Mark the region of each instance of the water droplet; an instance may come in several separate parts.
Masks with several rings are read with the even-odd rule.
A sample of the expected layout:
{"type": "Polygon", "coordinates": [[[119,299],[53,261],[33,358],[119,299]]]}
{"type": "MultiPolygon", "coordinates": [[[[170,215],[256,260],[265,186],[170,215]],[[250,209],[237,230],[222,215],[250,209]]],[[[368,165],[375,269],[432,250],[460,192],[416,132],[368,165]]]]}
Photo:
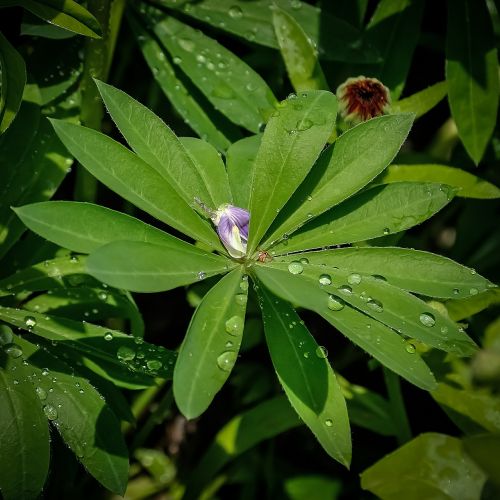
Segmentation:
{"type": "Polygon", "coordinates": [[[236,294],[235,297],[235,303],[241,306],[245,306],[247,303],[247,295],[245,294],[236,294]]]}
{"type": "Polygon", "coordinates": [[[470,270],[471,275],[475,275],[476,273],[477,272],[473,269],[470,270]]]}
{"type": "Polygon", "coordinates": [[[126,362],[131,361],[135,358],[136,354],[134,350],[126,346],[121,346],[118,350],[117,352],[117,356],[120,361],[126,362]]]}
{"type": "Polygon", "coordinates": [[[315,352],[317,357],[323,359],[327,358],[328,354],[328,353],[327,349],[323,346],[318,346],[315,352]]]}
{"type": "Polygon", "coordinates": [[[368,301],[370,298],[370,297],[366,291],[362,291],[360,294],[360,299],[364,301],[368,301]]]}
{"type": "Polygon", "coordinates": [[[433,327],[435,324],[435,317],[430,313],[421,313],[419,317],[420,322],[425,326],[429,327],[433,327]]]}
{"type": "Polygon", "coordinates": [[[299,120],[296,125],[296,129],[299,131],[304,131],[309,129],[313,126],[313,122],[309,119],[305,118],[306,119],[299,120]]]}
{"type": "Polygon", "coordinates": [[[26,316],[24,319],[25,324],[27,328],[31,330],[32,328],[36,326],[37,322],[35,318],[32,316],[26,316]]]}
{"type": "Polygon", "coordinates": [[[232,317],[226,321],[225,326],[226,332],[234,336],[240,336],[243,332],[244,325],[244,321],[242,317],[238,316],[234,316],[232,317]]]}
{"type": "Polygon", "coordinates": [[[320,285],[322,285],[326,286],[331,284],[332,283],[331,276],[327,274],[322,274],[321,276],[320,274],[319,281],[320,285]]]}
{"type": "Polygon", "coordinates": [[[373,278],[379,281],[383,281],[386,282],[387,280],[384,276],[375,274],[371,276],[373,277],[373,278]]]}
{"type": "Polygon", "coordinates": [[[328,427],[332,427],[333,425],[333,421],[330,419],[326,419],[325,421],[325,425],[328,427]]]}
{"type": "Polygon", "coordinates": [[[23,353],[22,347],[15,343],[7,343],[9,344],[5,344],[3,348],[5,353],[11,357],[14,358],[19,358],[23,353]]]}
{"type": "Polygon", "coordinates": [[[39,399],[43,401],[44,400],[47,398],[47,394],[45,390],[41,387],[39,387],[39,386],[35,388],[35,391],[39,399]]]}
{"type": "Polygon", "coordinates": [[[343,309],[345,305],[344,301],[341,298],[334,295],[329,295],[327,305],[329,309],[334,311],[338,311],[343,309]]]}
{"type": "Polygon", "coordinates": [[[475,288],[471,288],[469,291],[470,295],[476,295],[478,294],[478,290],[475,288]]]}
{"type": "Polygon", "coordinates": [[[343,285],[338,288],[339,291],[345,294],[351,294],[352,292],[352,288],[350,286],[346,285],[343,285]]]}
{"type": "Polygon", "coordinates": [[[354,274],[350,274],[347,279],[348,283],[352,285],[356,285],[360,283],[362,279],[360,275],[356,273],[352,273],[354,274]]]}
{"type": "Polygon", "coordinates": [[[157,360],[148,360],[146,363],[147,367],[151,370],[156,371],[160,370],[162,368],[162,364],[161,361],[157,360]]]}
{"type": "Polygon", "coordinates": [[[245,292],[248,290],[248,281],[246,280],[242,280],[240,283],[240,289],[245,292]]]}
{"type": "Polygon", "coordinates": [[[195,43],[191,40],[187,38],[180,38],[177,40],[180,47],[188,52],[192,52],[193,51],[195,47],[195,43]]]}
{"type": "Polygon", "coordinates": [[[48,368],[43,368],[41,371],[41,375],[44,376],[48,376],[50,372],[48,368]]]}
{"type": "Polygon", "coordinates": [[[11,329],[5,325],[0,325],[0,344],[3,345],[13,343],[13,334],[11,329]]]}
{"type": "Polygon", "coordinates": [[[202,280],[206,278],[206,273],[202,271],[198,272],[197,276],[199,280],[202,280]]]}
{"type": "Polygon", "coordinates": [[[367,302],[367,305],[374,311],[379,313],[383,312],[383,304],[379,301],[375,299],[370,298],[367,302]]]}
{"type": "Polygon", "coordinates": [[[243,15],[242,9],[238,6],[231,6],[229,9],[229,16],[234,19],[238,19],[242,17],[243,15]]]}
{"type": "Polygon", "coordinates": [[[389,235],[390,233],[390,229],[386,227],[386,228],[383,229],[383,234],[385,235],[389,235]]]}
{"type": "Polygon", "coordinates": [[[309,264],[309,260],[306,258],[301,258],[300,261],[301,264],[305,265],[309,264]]]}
{"type": "Polygon", "coordinates": [[[227,341],[225,345],[226,349],[227,348],[233,347],[233,342],[231,341],[227,341]]]}
{"type": "Polygon", "coordinates": [[[231,371],[236,361],[237,357],[237,353],[233,351],[226,351],[219,355],[217,359],[217,364],[220,369],[227,372],[231,371]]]}
{"type": "Polygon", "coordinates": [[[43,409],[44,413],[49,420],[55,420],[58,418],[58,414],[57,409],[50,405],[47,405],[43,407],[43,409]]]}
{"type": "Polygon", "coordinates": [[[288,268],[288,269],[290,273],[295,275],[300,274],[303,272],[303,265],[298,261],[293,261],[289,263],[288,268]]]}
{"type": "Polygon", "coordinates": [[[441,333],[445,334],[448,333],[448,327],[446,326],[442,326],[440,329],[441,333]]]}
{"type": "Polygon", "coordinates": [[[197,54],[196,57],[196,61],[202,64],[204,64],[206,61],[206,57],[202,54],[197,54]]]}
{"type": "Polygon", "coordinates": [[[106,332],[104,335],[104,340],[109,341],[113,340],[113,336],[112,332],[106,332]]]}
{"type": "Polygon", "coordinates": [[[416,348],[415,345],[409,342],[407,342],[406,347],[406,352],[412,354],[416,352],[416,348]]]}
{"type": "Polygon", "coordinates": [[[134,343],[138,345],[142,345],[144,343],[144,339],[141,337],[136,336],[135,338],[134,336],[134,343]]]}
{"type": "Polygon", "coordinates": [[[308,353],[307,351],[303,353],[303,357],[307,359],[308,357],[309,359],[309,351],[308,353]]]}
{"type": "Polygon", "coordinates": [[[104,301],[106,301],[108,297],[108,294],[106,292],[102,291],[101,290],[98,294],[98,296],[99,300],[104,301]]]}

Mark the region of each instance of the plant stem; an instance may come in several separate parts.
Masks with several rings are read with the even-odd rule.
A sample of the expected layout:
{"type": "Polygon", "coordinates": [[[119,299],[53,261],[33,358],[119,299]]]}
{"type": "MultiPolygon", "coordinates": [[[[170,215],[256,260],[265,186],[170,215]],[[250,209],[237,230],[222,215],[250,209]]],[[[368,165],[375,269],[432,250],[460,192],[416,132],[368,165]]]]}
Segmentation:
{"type": "Polygon", "coordinates": [[[383,367],[384,378],[390,403],[390,411],[392,416],[399,445],[401,445],[411,440],[412,435],[406,410],[401,390],[400,379],[398,375],[397,375],[387,368],[383,367]]]}

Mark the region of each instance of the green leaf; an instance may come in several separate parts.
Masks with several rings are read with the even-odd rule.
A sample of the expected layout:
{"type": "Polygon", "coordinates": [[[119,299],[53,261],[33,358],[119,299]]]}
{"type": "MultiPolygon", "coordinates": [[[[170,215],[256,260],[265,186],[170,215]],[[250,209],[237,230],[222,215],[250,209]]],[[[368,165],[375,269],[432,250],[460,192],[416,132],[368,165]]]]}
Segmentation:
{"type": "Polygon", "coordinates": [[[321,156],[304,181],[278,216],[264,245],[265,246],[286,234],[291,233],[303,224],[353,195],[377,176],[393,159],[406,139],[413,121],[413,115],[409,114],[383,116],[361,123],[340,136],[321,156]]]}
{"type": "Polygon", "coordinates": [[[427,252],[411,249],[392,247],[353,247],[328,250],[317,252],[306,252],[289,258],[304,258],[314,265],[323,265],[330,269],[338,268],[365,276],[381,276],[390,284],[408,291],[427,296],[445,298],[463,298],[480,293],[490,288],[494,285],[471,269],[463,266],[445,257],[427,252]]]}
{"type": "Polygon", "coordinates": [[[448,311],[449,316],[455,321],[459,321],[474,315],[483,310],[491,306],[491,305],[500,304],[500,290],[498,288],[460,300],[449,300],[444,303],[448,311]]]}
{"type": "Polygon", "coordinates": [[[40,115],[40,109],[32,103],[24,102],[15,121],[6,133],[0,136],[0,170],[2,174],[2,182],[0,186],[0,258],[6,253],[24,232],[26,228],[17,218],[10,206],[48,200],[53,195],[67,173],[72,161],[47,120],[40,115]]]}
{"type": "Polygon", "coordinates": [[[28,10],[37,16],[55,25],[75,33],[83,35],[92,38],[101,38],[102,32],[98,22],[92,14],[82,6],[73,0],[37,0],[22,0],[21,5],[28,10]]]}
{"type": "Polygon", "coordinates": [[[191,245],[180,246],[171,248],[150,243],[127,241],[115,241],[97,249],[88,257],[86,267],[88,273],[100,280],[112,286],[138,292],[151,292],[164,291],[199,281],[205,278],[225,273],[237,264],[224,257],[208,253],[191,245]]]}
{"type": "Polygon", "coordinates": [[[68,123],[58,120],[52,120],[54,129],[70,152],[80,161],[85,168],[111,189],[124,198],[155,217],[190,236],[216,248],[221,247],[218,237],[207,222],[201,219],[168,182],[149,165],[122,145],[101,133],[86,127],[68,123]]]}
{"type": "Polygon", "coordinates": [[[383,60],[380,64],[360,68],[364,73],[377,78],[390,89],[392,99],[397,99],[401,93],[405,85],[406,78],[410,68],[412,57],[420,35],[420,25],[424,4],[423,0],[381,0],[378,4],[376,9],[366,28],[366,41],[375,47],[381,55],[383,60]]]}
{"type": "Polygon", "coordinates": [[[302,264],[298,261],[293,260],[297,255],[274,260],[268,266],[290,274],[299,283],[306,281],[320,290],[324,294],[323,301],[327,304],[328,294],[332,294],[335,299],[340,299],[341,303],[347,303],[367,315],[404,335],[414,338],[428,345],[463,356],[471,355],[476,351],[477,347],[473,341],[465,334],[463,330],[446,316],[415,296],[387,283],[379,277],[364,276],[336,266],[326,266],[319,264],[302,264]],[[292,274],[297,264],[303,269],[299,274],[292,274]]]}
{"type": "Polygon", "coordinates": [[[146,61],[152,72],[154,78],[164,93],[177,111],[197,134],[211,143],[220,151],[224,151],[230,144],[229,140],[213,121],[209,113],[177,77],[173,67],[167,59],[163,50],[154,37],[138,23],[133,15],[129,15],[127,18],[139,44],[141,50],[146,61]]]}
{"type": "Polygon", "coordinates": [[[266,122],[276,105],[276,99],[267,84],[253,69],[227,49],[211,38],[172,17],[166,17],[157,11],[151,10],[147,20],[154,23],[153,30],[163,46],[167,49],[180,68],[191,80],[214,106],[231,121],[255,133],[259,131],[261,124],[266,122]]]}
{"type": "Polygon", "coordinates": [[[253,174],[253,168],[256,156],[261,143],[262,135],[253,135],[240,140],[232,144],[228,149],[226,155],[226,167],[234,203],[236,206],[248,209],[249,205],[250,191],[253,174]]]}
{"type": "Polygon", "coordinates": [[[182,197],[188,205],[192,205],[195,198],[199,198],[205,203],[212,206],[216,203],[208,190],[206,181],[210,176],[205,166],[198,162],[194,162],[184,146],[171,129],[156,115],[146,107],[120,90],[112,86],[96,80],[96,84],[108,111],[118,128],[136,154],[157,171],[182,197]]]}
{"type": "Polygon", "coordinates": [[[282,56],[290,79],[296,92],[307,90],[328,90],[329,88],[318,60],[316,52],[308,37],[299,24],[295,21],[293,17],[283,10],[277,7],[272,12],[274,28],[282,56]]]}
{"type": "Polygon", "coordinates": [[[0,350],[0,440],[1,444],[0,465],[2,472],[0,476],[0,489],[3,500],[26,500],[37,498],[41,492],[48,473],[50,455],[49,432],[46,418],[41,409],[39,400],[28,378],[31,374],[25,366],[12,357],[0,350]]]}
{"type": "Polygon", "coordinates": [[[26,70],[24,60],[4,36],[0,33],[0,135],[10,126],[18,111],[21,103],[24,89],[26,82],[26,70]]]}
{"type": "Polygon", "coordinates": [[[442,81],[430,86],[423,90],[413,94],[392,104],[391,109],[392,113],[415,113],[415,118],[421,117],[435,107],[447,94],[448,86],[446,81],[442,81]]]}
{"type": "Polygon", "coordinates": [[[265,440],[278,435],[302,424],[286,398],[280,396],[263,402],[252,408],[232,418],[219,430],[210,446],[186,482],[187,488],[183,498],[190,500],[197,498],[205,485],[209,483],[224,466],[233,459],[265,440]]]}
{"type": "Polygon", "coordinates": [[[190,244],[184,242],[158,229],[128,215],[103,207],[89,203],[66,201],[52,201],[32,204],[14,209],[17,215],[28,228],[45,238],[63,247],[76,252],[89,253],[106,244],[118,240],[125,240],[152,243],[170,248],[191,248],[190,244]]]}
{"type": "Polygon", "coordinates": [[[339,384],[323,350],[316,342],[295,311],[288,303],[279,299],[263,286],[257,289],[260,300],[267,343],[275,370],[289,400],[299,416],[315,435],[326,452],[336,460],[348,468],[351,461],[352,451],[350,429],[346,404],[339,384]]]}
{"type": "Polygon", "coordinates": [[[277,244],[273,249],[276,254],[298,250],[302,250],[362,241],[399,232],[419,224],[429,218],[446,205],[452,198],[455,193],[454,189],[446,185],[430,183],[410,183],[402,182],[370,188],[347,200],[317,218],[286,239],[277,244]]]}
{"type": "Polygon", "coordinates": [[[424,433],[383,458],[361,473],[361,487],[371,492],[383,500],[395,500],[403,498],[407,500],[417,500],[422,498],[476,500],[480,497],[481,491],[485,480],[485,476],[464,451],[463,446],[460,440],[443,434],[431,433],[424,433]]]}
{"type": "Polygon", "coordinates": [[[228,177],[224,163],[218,151],[209,143],[199,139],[191,137],[180,137],[180,141],[188,153],[203,179],[204,184],[212,201],[211,205],[214,209],[225,203],[232,203],[232,197],[228,177]]]}
{"type": "Polygon", "coordinates": [[[342,489],[341,483],[339,479],[333,479],[327,476],[311,474],[292,477],[285,480],[284,487],[288,500],[323,500],[327,498],[331,500],[338,500],[342,489]]]}
{"type": "Polygon", "coordinates": [[[288,0],[275,0],[272,4],[267,0],[254,0],[250,2],[243,0],[203,0],[195,3],[181,4],[175,0],[155,0],[157,4],[176,9],[181,9],[184,14],[207,23],[215,27],[237,35],[249,41],[273,48],[280,49],[273,28],[271,10],[274,4],[288,13],[302,28],[315,46],[319,47],[320,53],[323,59],[357,62],[369,62],[379,57],[375,50],[364,42],[360,31],[348,23],[325,12],[307,3],[299,1],[295,2],[288,0]],[[329,27],[328,37],[323,36],[322,29],[325,25],[329,27]]]}
{"type": "Polygon", "coordinates": [[[496,484],[497,486],[500,485],[500,470],[498,458],[500,451],[500,435],[485,434],[481,435],[470,436],[462,438],[463,445],[466,452],[482,470],[488,474],[490,480],[496,484]]]}
{"type": "Polygon", "coordinates": [[[465,198],[488,199],[493,199],[500,198],[500,189],[495,185],[461,169],[444,165],[434,164],[422,164],[398,165],[390,165],[375,182],[383,184],[406,181],[415,182],[433,182],[446,184],[457,189],[456,196],[465,198]]]}
{"type": "Polygon", "coordinates": [[[436,387],[436,382],[432,373],[416,351],[408,349],[408,343],[393,330],[341,301],[337,301],[342,306],[339,310],[329,309],[330,300],[328,294],[315,283],[297,277],[286,271],[271,268],[267,266],[258,265],[253,268],[259,280],[274,293],[282,298],[300,306],[311,310],[319,314],[352,341],[387,367],[422,389],[431,390],[436,387]]]}
{"type": "Polygon", "coordinates": [[[495,126],[499,97],[499,83],[497,50],[489,13],[484,0],[460,0],[448,2],[448,19],[446,49],[446,78],[448,85],[448,98],[452,116],[456,124],[459,136],[466,150],[476,165],[480,162],[495,126]]]}
{"type": "Polygon", "coordinates": [[[173,387],[175,400],[181,412],[188,419],[196,418],[206,410],[229,376],[237,359],[242,337],[245,320],[248,284],[242,277],[242,270],[238,267],[219,281],[204,297],[194,313],[184,340],[180,348],[174,371],[173,387]]]}
{"type": "Polygon", "coordinates": [[[253,169],[253,174],[249,207],[251,215],[248,246],[248,254],[251,255],[256,248],[264,234],[297,187],[304,179],[319,155],[334,127],[337,109],[337,103],[334,95],[325,91],[310,91],[286,100],[282,102],[266,127],[253,169]]]}
{"type": "Polygon", "coordinates": [[[33,373],[31,380],[40,399],[46,417],[51,421],[67,444],[91,475],[95,477],[101,484],[115,493],[123,495],[128,479],[128,451],[121,433],[119,420],[94,387],[84,378],[75,373],[69,365],[55,357],[46,350],[36,346],[17,336],[15,341],[20,345],[33,373]]]}

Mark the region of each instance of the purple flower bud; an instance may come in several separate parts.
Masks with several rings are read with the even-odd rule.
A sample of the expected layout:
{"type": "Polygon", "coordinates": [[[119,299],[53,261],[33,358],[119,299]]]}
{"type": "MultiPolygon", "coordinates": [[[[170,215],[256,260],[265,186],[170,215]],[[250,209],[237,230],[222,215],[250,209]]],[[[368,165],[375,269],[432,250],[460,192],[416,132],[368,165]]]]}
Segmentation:
{"type": "Polygon", "coordinates": [[[212,216],[212,220],[217,228],[217,232],[223,244],[231,256],[235,258],[240,258],[246,256],[249,220],[250,216],[248,211],[244,209],[228,204],[222,204],[212,216]]]}

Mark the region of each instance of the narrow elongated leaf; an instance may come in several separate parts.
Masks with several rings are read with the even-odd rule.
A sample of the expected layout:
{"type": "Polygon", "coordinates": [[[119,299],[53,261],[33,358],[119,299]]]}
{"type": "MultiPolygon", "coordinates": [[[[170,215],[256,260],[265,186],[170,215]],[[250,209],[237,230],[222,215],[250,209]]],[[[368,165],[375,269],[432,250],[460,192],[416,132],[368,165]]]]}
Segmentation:
{"type": "Polygon", "coordinates": [[[387,500],[394,500],[402,498],[409,500],[415,500],[423,498],[474,500],[480,498],[483,485],[486,478],[484,474],[465,452],[462,444],[459,439],[442,434],[432,433],[424,433],[383,458],[361,473],[361,484],[362,488],[371,492],[380,498],[387,500]]]}
{"type": "Polygon", "coordinates": [[[445,257],[427,252],[412,249],[389,247],[352,247],[313,252],[307,252],[294,256],[290,256],[290,259],[306,258],[310,264],[325,266],[330,269],[339,268],[346,271],[363,276],[381,276],[390,284],[403,289],[426,296],[445,298],[463,298],[480,293],[490,288],[494,285],[471,269],[461,265],[445,257]]]}
{"type": "Polygon", "coordinates": [[[108,137],[92,129],[60,121],[52,120],[54,129],[70,152],[95,176],[103,183],[123,197],[160,220],[194,238],[202,241],[213,247],[220,248],[220,244],[215,233],[207,222],[201,219],[168,182],[150,166],[125,147],[108,137]]]}
{"type": "Polygon", "coordinates": [[[455,321],[459,321],[474,315],[483,310],[493,305],[500,304],[500,288],[496,288],[492,290],[460,300],[449,300],[445,302],[446,307],[451,318],[455,321]]]}
{"type": "Polygon", "coordinates": [[[138,292],[151,292],[164,291],[199,281],[208,277],[225,273],[237,264],[224,257],[208,253],[193,246],[170,248],[149,243],[126,241],[115,241],[97,249],[88,257],[86,267],[88,273],[100,280],[112,286],[138,292]]]}
{"type": "Polygon", "coordinates": [[[186,482],[187,486],[184,498],[188,500],[198,499],[203,487],[208,484],[225,465],[232,460],[261,442],[301,425],[300,421],[286,397],[281,396],[265,401],[234,417],[219,430],[207,451],[186,482]]]}
{"type": "Polygon", "coordinates": [[[377,180],[377,183],[387,183],[407,181],[420,182],[436,182],[446,184],[457,189],[456,196],[465,198],[492,199],[500,198],[500,189],[495,185],[461,169],[444,165],[434,164],[421,164],[401,165],[390,165],[377,180]]]}
{"type": "Polygon", "coordinates": [[[159,117],[146,107],[120,90],[102,82],[96,81],[97,86],[109,113],[122,134],[130,146],[137,154],[141,158],[158,172],[182,197],[187,204],[192,205],[195,198],[199,198],[208,205],[214,205],[214,201],[207,188],[206,181],[206,172],[199,163],[195,163],[175,134],[159,117]]]}
{"type": "Polygon", "coordinates": [[[346,467],[350,465],[352,449],[349,422],[345,400],[334,373],[324,353],[304,325],[291,305],[279,299],[264,287],[259,287],[258,292],[260,298],[267,344],[269,349],[275,370],[288,398],[300,417],[315,435],[327,453],[346,467]]]}
{"type": "MultiPolygon", "coordinates": [[[[50,455],[49,432],[46,418],[42,411],[38,398],[28,377],[30,373],[24,365],[4,352],[0,352],[0,439],[2,450],[0,457],[0,465],[2,472],[0,476],[0,491],[4,500],[26,500],[38,497],[44,485],[48,471],[50,455]]],[[[19,352],[19,344],[13,344],[18,348],[12,351],[17,356],[19,352]]]]}
{"type": "Polygon", "coordinates": [[[249,234],[249,254],[254,251],[264,234],[297,187],[302,182],[316,160],[333,129],[337,110],[335,95],[324,91],[311,91],[283,101],[278,110],[268,123],[254,164],[249,207],[251,216],[249,234]]]}
{"type": "Polygon", "coordinates": [[[294,88],[297,92],[305,90],[328,90],[329,88],[317,57],[317,53],[303,30],[293,17],[283,10],[276,7],[273,11],[273,23],[277,39],[284,62],[290,79],[294,88]]]}
{"type": "Polygon", "coordinates": [[[411,95],[392,104],[392,112],[398,113],[415,113],[415,118],[419,118],[435,107],[447,94],[448,88],[446,80],[435,84],[423,90],[411,95]]]}
{"type": "Polygon", "coordinates": [[[266,122],[269,116],[273,111],[276,104],[276,99],[267,84],[253,69],[227,49],[211,38],[172,17],[166,17],[162,14],[158,15],[156,10],[151,10],[147,21],[156,21],[152,29],[160,41],[167,49],[178,65],[213,105],[233,122],[255,133],[259,131],[261,124],[266,122]]]}
{"type": "Polygon", "coordinates": [[[213,144],[218,150],[223,151],[229,146],[230,141],[213,121],[210,115],[177,77],[174,68],[164,53],[163,49],[152,35],[140,25],[133,15],[129,15],[127,18],[132,29],[135,34],[144,57],[152,72],[154,78],[162,90],[174,107],[189,125],[199,136],[213,144]]]}
{"type": "Polygon", "coordinates": [[[397,183],[374,187],[359,194],[326,212],[274,247],[275,253],[279,253],[356,242],[399,232],[419,224],[429,218],[446,205],[452,198],[455,193],[454,189],[445,185],[429,183],[406,183],[397,183]]]}
{"type": "Polygon", "coordinates": [[[16,217],[10,206],[48,200],[55,192],[64,178],[73,161],[45,118],[41,117],[39,108],[33,104],[25,101],[22,106],[14,122],[8,131],[0,137],[0,170],[2,174],[2,181],[0,185],[0,258],[6,253],[24,232],[26,228],[16,217]]]}
{"type": "Polygon", "coordinates": [[[0,98],[0,134],[2,134],[10,125],[14,119],[19,109],[22,99],[25,83],[26,85],[26,70],[24,61],[20,54],[16,51],[5,37],[0,33],[0,98]]]}
{"type": "Polygon", "coordinates": [[[340,300],[332,301],[329,296],[319,285],[308,280],[301,280],[289,272],[257,265],[254,270],[259,280],[274,293],[284,299],[318,313],[352,341],[387,367],[422,389],[431,390],[436,387],[436,382],[432,373],[429,368],[415,351],[408,349],[408,344],[398,333],[340,300]]]}
{"type": "Polygon", "coordinates": [[[495,126],[499,96],[499,83],[497,51],[490,17],[484,0],[460,0],[448,2],[448,19],[446,49],[446,78],[448,85],[448,98],[452,116],[456,124],[460,138],[469,155],[477,165],[480,161],[495,126]]]}
{"type": "Polygon", "coordinates": [[[413,115],[409,114],[383,116],[361,123],[340,136],[321,156],[304,181],[278,216],[271,229],[271,233],[266,239],[265,246],[287,234],[291,233],[311,218],[317,216],[351,196],[371,181],[392,161],[409,133],[413,120],[413,115]]]}
{"type": "Polygon", "coordinates": [[[210,24],[218,29],[223,29],[255,43],[274,48],[279,48],[273,28],[271,10],[274,4],[288,13],[300,25],[307,35],[319,49],[322,59],[356,62],[368,62],[378,58],[378,53],[363,40],[361,32],[350,24],[319,9],[307,3],[299,1],[277,0],[272,3],[266,0],[254,0],[250,2],[243,0],[203,0],[195,3],[181,4],[175,0],[156,0],[155,3],[166,6],[170,8],[181,9],[185,14],[210,24]],[[329,30],[328,37],[322,35],[323,26],[328,26],[329,30]]]}
{"type": "Polygon", "coordinates": [[[232,144],[228,149],[226,155],[226,167],[232,194],[235,205],[243,208],[248,209],[249,205],[250,191],[253,174],[253,167],[261,141],[261,135],[253,135],[240,140],[232,144]]]}
{"type": "Polygon", "coordinates": [[[277,259],[267,265],[285,273],[290,272],[298,282],[308,281],[311,285],[316,286],[325,293],[331,294],[343,303],[347,303],[378,321],[403,334],[442,350],[464,356],[473,354],[478,348],[475,344],[458,325],[420,299],[387,283],[378,277],[364,276],[340,268],[311,264],[303,264],[288,257],[281,262],[277,259]],[[294,266],[298,262],[302,269],[301,273],[293,275],[294,266]]]}
{"type": "Polygon", "coordinates": [[[75,373],[69,365],[53,356],[49,352],[30,343],[17,336],[15,341],[22,347],[23,353],[30,363],[32,372],[31,380],[43,406],[43,411],[59,432],[66,443],[91,475],[95,477],[102,485],[114,492],[123,495],[128,479],[128,451],[121,433],[119,420],[94,387],[84,378],[75,373]]]}
{"type": "Polygon", "coordinates": [[[176,404],[187,419],[196,418],[206,410],[229,376],[238,356],[245,322],[248,282],[242,279],[242,269],[236,269],[219,281],[204,297],[195,312],[179,352],[174,371],[173,387],[176,404]]]}
{"type": "Polygon", "coordinates": [[[64,0],[62,3],[61,0],[22,0],[21,5],[37,16],[55,25],[72,32],[93,38],[100,38],[102,35],[101,27],[93,15],[81,5],[73,0],[64,0]]]}
{"type": "Polygon", "coordinates": [[[180,137],[180,141],[191,158],[202,178],[208,192],[213,208],[217,208],[222,204],[232,202],[232,197],[228,177],[224,163],[219,152],[209,143],[199,139],[191,137],[180,137]]]}

